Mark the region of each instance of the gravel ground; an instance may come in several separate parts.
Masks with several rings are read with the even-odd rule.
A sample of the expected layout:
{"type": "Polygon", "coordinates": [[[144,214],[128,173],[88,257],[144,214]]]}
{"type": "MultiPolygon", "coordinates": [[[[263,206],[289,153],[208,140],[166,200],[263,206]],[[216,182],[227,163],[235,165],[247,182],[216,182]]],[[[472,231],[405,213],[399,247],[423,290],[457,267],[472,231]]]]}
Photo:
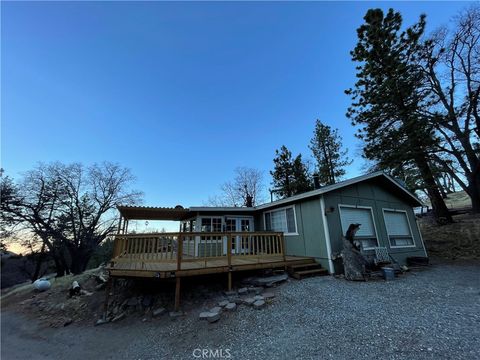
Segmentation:
{"type": "Polygon", "coordinates": [[[190,359],[201,358],[201,348],[212,352],[208,358],[256,359],[371,359],[375,358],[398,359],[480,359],[480,263],[477,261],[437,265],[402,276],[391,282],[375,281],[356,283],[330,277],[321,277],[289,282],[275,289],[276,299],[262,311],[242,306],[235,312],[223,315],[219,322],[212,324],[198,320],[198,311],[191,312],[182,318],[172,321],[166,316],[147,322],[127,319],[118,323],[95,327],[70,326],[59,330],[46,329],[38,339],[27,335],[35,330],[31,327],[27,329],[16,314],[2,313],[2,359],[23,359],[36,348],[41,348],[34,358],[81,359],[91,358],[142,359],[190,359]]]}

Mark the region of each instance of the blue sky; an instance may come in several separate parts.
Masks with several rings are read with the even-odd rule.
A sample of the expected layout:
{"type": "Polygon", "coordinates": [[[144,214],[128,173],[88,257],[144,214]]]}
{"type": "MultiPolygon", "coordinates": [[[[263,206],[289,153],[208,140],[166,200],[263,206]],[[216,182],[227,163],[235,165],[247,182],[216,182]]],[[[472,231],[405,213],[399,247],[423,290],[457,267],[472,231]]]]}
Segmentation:
{"type": "Polygon", "coordinates": [[[122,163],[137,176],[136,187],[145,192],[145,204],[154,206],[201,205],[212,195],[219,192],[220,185],[233,177],[233,170],[239,166],[255,167],[264,171],[267,186],[275,150],[284,144],[295,154],[301,152],[306,158],[310,157],[308,145],[317,118],[339,129],[354,161],[348,170],[348,177],[360,175],[362,162],[359,156],[359,141],[353,137],[355,130],[344,116],[350,100],[343,91],[354,84],[354,66],[348,53],[356,44],[356,31],[367,9],[372,7],[393,8],[402,12],[406,25],[414,22],[422,12],[427,13],[428,31],[448,22],[467,2],[318,2],[174,3],[156,2],[134,3],[119,2],[11,3],[1,2],[1,164],[8,174],[15,176],[31,168],[39,161],[81,162],[88,164],[105,160],[122,163]]]}

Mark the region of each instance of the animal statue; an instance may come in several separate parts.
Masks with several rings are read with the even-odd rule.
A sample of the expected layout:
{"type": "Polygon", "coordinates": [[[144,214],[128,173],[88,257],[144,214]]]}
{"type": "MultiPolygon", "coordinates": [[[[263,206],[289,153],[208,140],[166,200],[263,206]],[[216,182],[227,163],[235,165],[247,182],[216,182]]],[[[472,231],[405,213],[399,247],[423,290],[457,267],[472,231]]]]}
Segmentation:
{"type": "Polygon", "coordinates": [[[350,224],[345,235],[343,239],[343,248],[341,252],[341,256],[343,260],[344,271],[344,275],[346,280],[362,281],[366,280],[366,270],[367,262],[361,252],[361,248],[357,241],[355,241],[355,235],[360,228],[361,224],[354,223],[356,224],[350,224]]]}

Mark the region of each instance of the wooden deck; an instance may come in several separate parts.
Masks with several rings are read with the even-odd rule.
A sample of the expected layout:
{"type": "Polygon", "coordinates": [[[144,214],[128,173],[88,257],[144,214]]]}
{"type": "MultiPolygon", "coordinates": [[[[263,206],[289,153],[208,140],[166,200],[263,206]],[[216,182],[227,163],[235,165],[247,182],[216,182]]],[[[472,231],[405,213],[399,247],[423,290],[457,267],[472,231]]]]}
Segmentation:
{"type": "MultiPolygon", "coordinates": [[[[175,309],[180,310],[180,287],[182,277],[219,273],[227,273],[228,291],[232,289],[232,273],[239,271],[281,268],[298,264],[308,264],[315,263],[314,258],[286,256],[283,233],[273,232],[195,232],[184,233],[119,234],[115,238],[113,256],[107,268],[113,280],[118,277],[163,278],[176,278],[175,303],[175,309]]],[[[107,309],[111,283],[106,292],[107,296],[105,302],[107,309]]]]}
{"type": "Polygon", "coordinates": [[[238,271],[271,268],[279,268],[298,263],[313,261],[308,257],[285,256],[283,234],[271,232],[225,233],[205,233],[165,233],[122,235],[116,235],[114,250],[114,256],[107,268],[111,276],[124,277],[143,277],[164,278],[181,277],[215,273],[226,273],[238,271]]]}
{"type": "Polygon", "coordinates": [[[176,262],[130,262],[116,261],[112,266],[108,267],[111,276],[124,277],[147,277],[162,278],[181,277],[215,273],[223,273],[250,270],[272,268],[280,268],[298,263],[311,262],[313,258],[307,257],[286,256],[285,259],[281,256],[258,257],[254,258],[232,256],[231,266],[226,258],[205,260],[201,259],[194,259],[191,261],[186,261],[182,262],[182,269],[178,271],[176,262]]]}

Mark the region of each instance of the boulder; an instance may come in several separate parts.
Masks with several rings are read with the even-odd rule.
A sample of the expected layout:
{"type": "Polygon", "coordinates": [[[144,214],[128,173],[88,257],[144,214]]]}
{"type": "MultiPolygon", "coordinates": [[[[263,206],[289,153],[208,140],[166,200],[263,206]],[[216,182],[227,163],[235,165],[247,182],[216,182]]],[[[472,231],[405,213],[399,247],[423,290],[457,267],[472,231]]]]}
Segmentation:
{"type": "Polygon", "coordinates": [[[238,290],[238,294],[241,295],[248,293],[248,288],[247,288],[243,287],[245,288],[241,288],[238,290]]]}

